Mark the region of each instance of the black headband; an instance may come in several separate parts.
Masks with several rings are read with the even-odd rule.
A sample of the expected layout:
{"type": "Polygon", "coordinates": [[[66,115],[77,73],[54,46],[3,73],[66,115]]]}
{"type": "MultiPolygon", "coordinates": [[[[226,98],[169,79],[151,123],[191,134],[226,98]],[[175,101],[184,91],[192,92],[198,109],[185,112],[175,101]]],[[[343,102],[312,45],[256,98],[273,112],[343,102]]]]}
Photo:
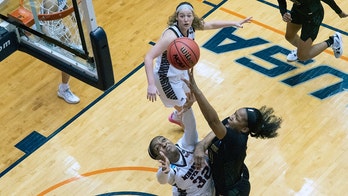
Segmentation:
{"type": "Polygon", "coordinates": [[[155,158],[159,155],[155,155],[155,153],[151,147],[151,142],[148,148],[148,152],[149,156],[153,159],[157,159],[155,158]]]}
{"type": "Polygon", "coordinates": [[[261,113],[258,109],[254,108],[246,108],[248,121],[248,126],[251,133],[255,133],[258,132],[260,127],[261,127],[262,121],[262,117],[261,113]]]}

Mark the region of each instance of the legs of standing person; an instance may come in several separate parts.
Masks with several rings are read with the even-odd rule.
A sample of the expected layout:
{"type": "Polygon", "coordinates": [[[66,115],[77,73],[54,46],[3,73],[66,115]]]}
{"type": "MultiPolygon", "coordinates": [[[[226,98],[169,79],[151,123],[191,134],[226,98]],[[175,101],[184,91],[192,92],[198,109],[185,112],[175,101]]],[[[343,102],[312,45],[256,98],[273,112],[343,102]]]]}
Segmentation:
{"type": "Polygon", "coordinates": [[[63,99],[68,103],[72,104],[79,103],[80,99],[74,94],[71,91],[68,83],[71,76],[64,72],[61,72],[62,76],[62,81],[59,85],[57,94],[58,96],[59,97],[63,99]]]}

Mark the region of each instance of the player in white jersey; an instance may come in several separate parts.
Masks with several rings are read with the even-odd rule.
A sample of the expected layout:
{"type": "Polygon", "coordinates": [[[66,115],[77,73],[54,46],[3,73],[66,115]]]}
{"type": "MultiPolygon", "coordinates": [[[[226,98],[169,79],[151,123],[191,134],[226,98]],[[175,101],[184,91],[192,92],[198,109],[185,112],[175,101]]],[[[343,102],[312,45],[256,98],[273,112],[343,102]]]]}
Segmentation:
{"type": "Polygon", "coordinates": [[[173,186],[172,190],[174,196],[181,196],[185,195],[190,196],[210,196],[214,195],[214,185],[212,179],[212,175],[210,167],[208,164],[203,168],[199,170],[196,168],[193,157],[195,146],[198,142],[198,133],[196,129],[196,123],[191,106],[193,102],[193,99],[189,93],[187,100],[187,104],[183,107],[186,108],[182,115],[184,128],[184,133],[177,143],[175,144],[168,139],[162,136],[157,136],[151,140],[148,150],[150,157],[159,161],[161,165],[157,173],[157,179],[159,183],[164,184],[168,183],[173,186]]]}
{"type": "Polygon", "coordinates": [[[147,99],[151,101],[155,101],[158,94],[165,107],[172,107],[176,110],[168,117],[169,121],[182,126],[182,120],[180,114],[182,107],[186,100],[186,95],[189,91],[186,85],[181,79],[188,79],[187,72],[175,68],[168,62],[166,50],[170,43],[179,37],[187,37],[193,39],[195,38],[194,34],[195,30],[202,30],[217,29],[225,27],[232,27],[242,28],[242,25],[251,21],[251,16],[245,19],[237,22],[233,21],[216,21],[206,22],[195,14],[193,7],[189,2],[182,2],[177,6],[175,11],[169,18],[168,23],[169,27],[164,31],[161,37],[155,45],[146,55],[144,61],[148,84],[147,93],[147,99]],[[155,69],[153,69],[155,58],[155,69]]]}

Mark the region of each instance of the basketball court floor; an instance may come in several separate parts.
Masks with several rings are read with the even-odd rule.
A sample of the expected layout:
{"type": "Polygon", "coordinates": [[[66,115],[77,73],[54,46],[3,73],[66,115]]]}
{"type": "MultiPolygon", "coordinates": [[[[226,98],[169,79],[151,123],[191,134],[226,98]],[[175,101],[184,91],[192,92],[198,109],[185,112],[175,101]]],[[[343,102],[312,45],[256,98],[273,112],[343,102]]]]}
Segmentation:
{"type": "MultiPolygon", "coordinates": [[[[159,164],[148,156],[147,149],[150,140],[157,135],[163,135],[176,142],[182,135],[182,128],[168,122],[167,117],[173,110],[164,107],[160,101],[152,103],[146,99],[147,84],[143,62],[146,53],[158,39],[166,25],[167,19],[181,1],[108,1],[94,0],[93,4],[97,22],[107,33],[115,80],[115,84],[104,92],[72,77],[70,83],[72,91],[80,97],[81,103],[71,105],[58,98],[56,93],[61,71],[19,50],[0,62],[0,108],[0,132],[2,141],[0,148],[0,195],[171,195],[171,186],[158,184],[155,174],[159,164]]],[[[266,140],[249,138],[246,162],[250,172],[251,195],[345,195],[348,190],[348,91],[344,90],[348,80],[348,18],[341,19],[324,3],[325,17],[316,42],[324,40],[336,31],[342,32],[345,50],[341,59],[336,59],[330,48],[309,62],[287,63],[286,54],[294,48],[284,39],[285,24],[281,19],[276,0],[216,1],[191,0],[196,12],[207,20],[239,20],[253,15],[253,23],[245,24],[243,29],[227,28],[220,30],[196,31],[196,40],[201,50],[201,57],[194,71],[198,85],[222,118],[233,113],[236,109],[246,106],[260,107],[264,105],[274,108],[276,114],[284,119],[277,138],[266,140]]],[[[210,131],[197,105],[193,105],[200,139],[210,131]]],[[[347,13],[348,1],[336,0],[337,4],[347,13]]],[[[18,4],[11,0],[8,4],[18,4]]]]}

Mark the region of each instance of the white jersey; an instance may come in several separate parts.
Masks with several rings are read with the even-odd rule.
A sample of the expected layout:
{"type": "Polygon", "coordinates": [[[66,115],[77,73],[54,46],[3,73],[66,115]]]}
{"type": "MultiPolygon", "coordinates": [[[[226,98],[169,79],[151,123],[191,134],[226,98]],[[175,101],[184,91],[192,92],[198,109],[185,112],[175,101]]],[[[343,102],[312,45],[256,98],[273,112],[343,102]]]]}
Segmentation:
{"type": "MultiPolygon", "coordinates": [[[[160,75],[170,77],[176,77],[187,73],[187,71],[183,70],[176,69],[175,67],[170,64],[167,58],[167,51],[165,51],[156,59],[155,72],[156,72],[160,75]]],[[[180,32],[179,28],[175,25],[169,27],[164,31],[169,30],[171,30],[176,34],[178,38],[180,37],[184,37],[184,35],[180,32]]],[[[190,29],[188,31],[188,35],[187,37],[194,40],[195,36],[194,30],[191,26],[190,29]]]]}
{"type": "MultiPolygon", "coordinates": [[[[166,107],[182,106],[186,101],[186,93],[190,92],[190,90],[187,86],[183,79],[189,80],[188,72],[185,70],[181,70],[177,69],[168,62],[167,55],[167,50],[160,55],[160,56],[156,58],[154,72],[155,80],[155,84],[158,90],[160,99],[166,107]]],[[[178,37],[184,37],[184,36],[176,25],[168,27],[165,31],[170,30],[174,32],[178,37]]],[[[188,38],[193,39],[195,38],[194,30],[192,27],[188,31],[188,38]]]]}
{"type": "Polygon", "coordinates": [[[194,148],[198,141],[198,134],[196,128],[196,123],[194,118],[192,108],[183,114],[183,122],[185,126],[185,130],[182,138],[178,141],[176,145],[180,153],[179,161],[170,165],[171,167],[169,174],[164,174],[160,168],[157,174],[158,181],[162,182],[167,182],[173,186],[172,190],[174,196],[185,196],[183,195],[192,196],[210,196],[214,195],[214,187],[211,170],[208,165],[200,170],[196,170],[193,155],[194,148]]]}

